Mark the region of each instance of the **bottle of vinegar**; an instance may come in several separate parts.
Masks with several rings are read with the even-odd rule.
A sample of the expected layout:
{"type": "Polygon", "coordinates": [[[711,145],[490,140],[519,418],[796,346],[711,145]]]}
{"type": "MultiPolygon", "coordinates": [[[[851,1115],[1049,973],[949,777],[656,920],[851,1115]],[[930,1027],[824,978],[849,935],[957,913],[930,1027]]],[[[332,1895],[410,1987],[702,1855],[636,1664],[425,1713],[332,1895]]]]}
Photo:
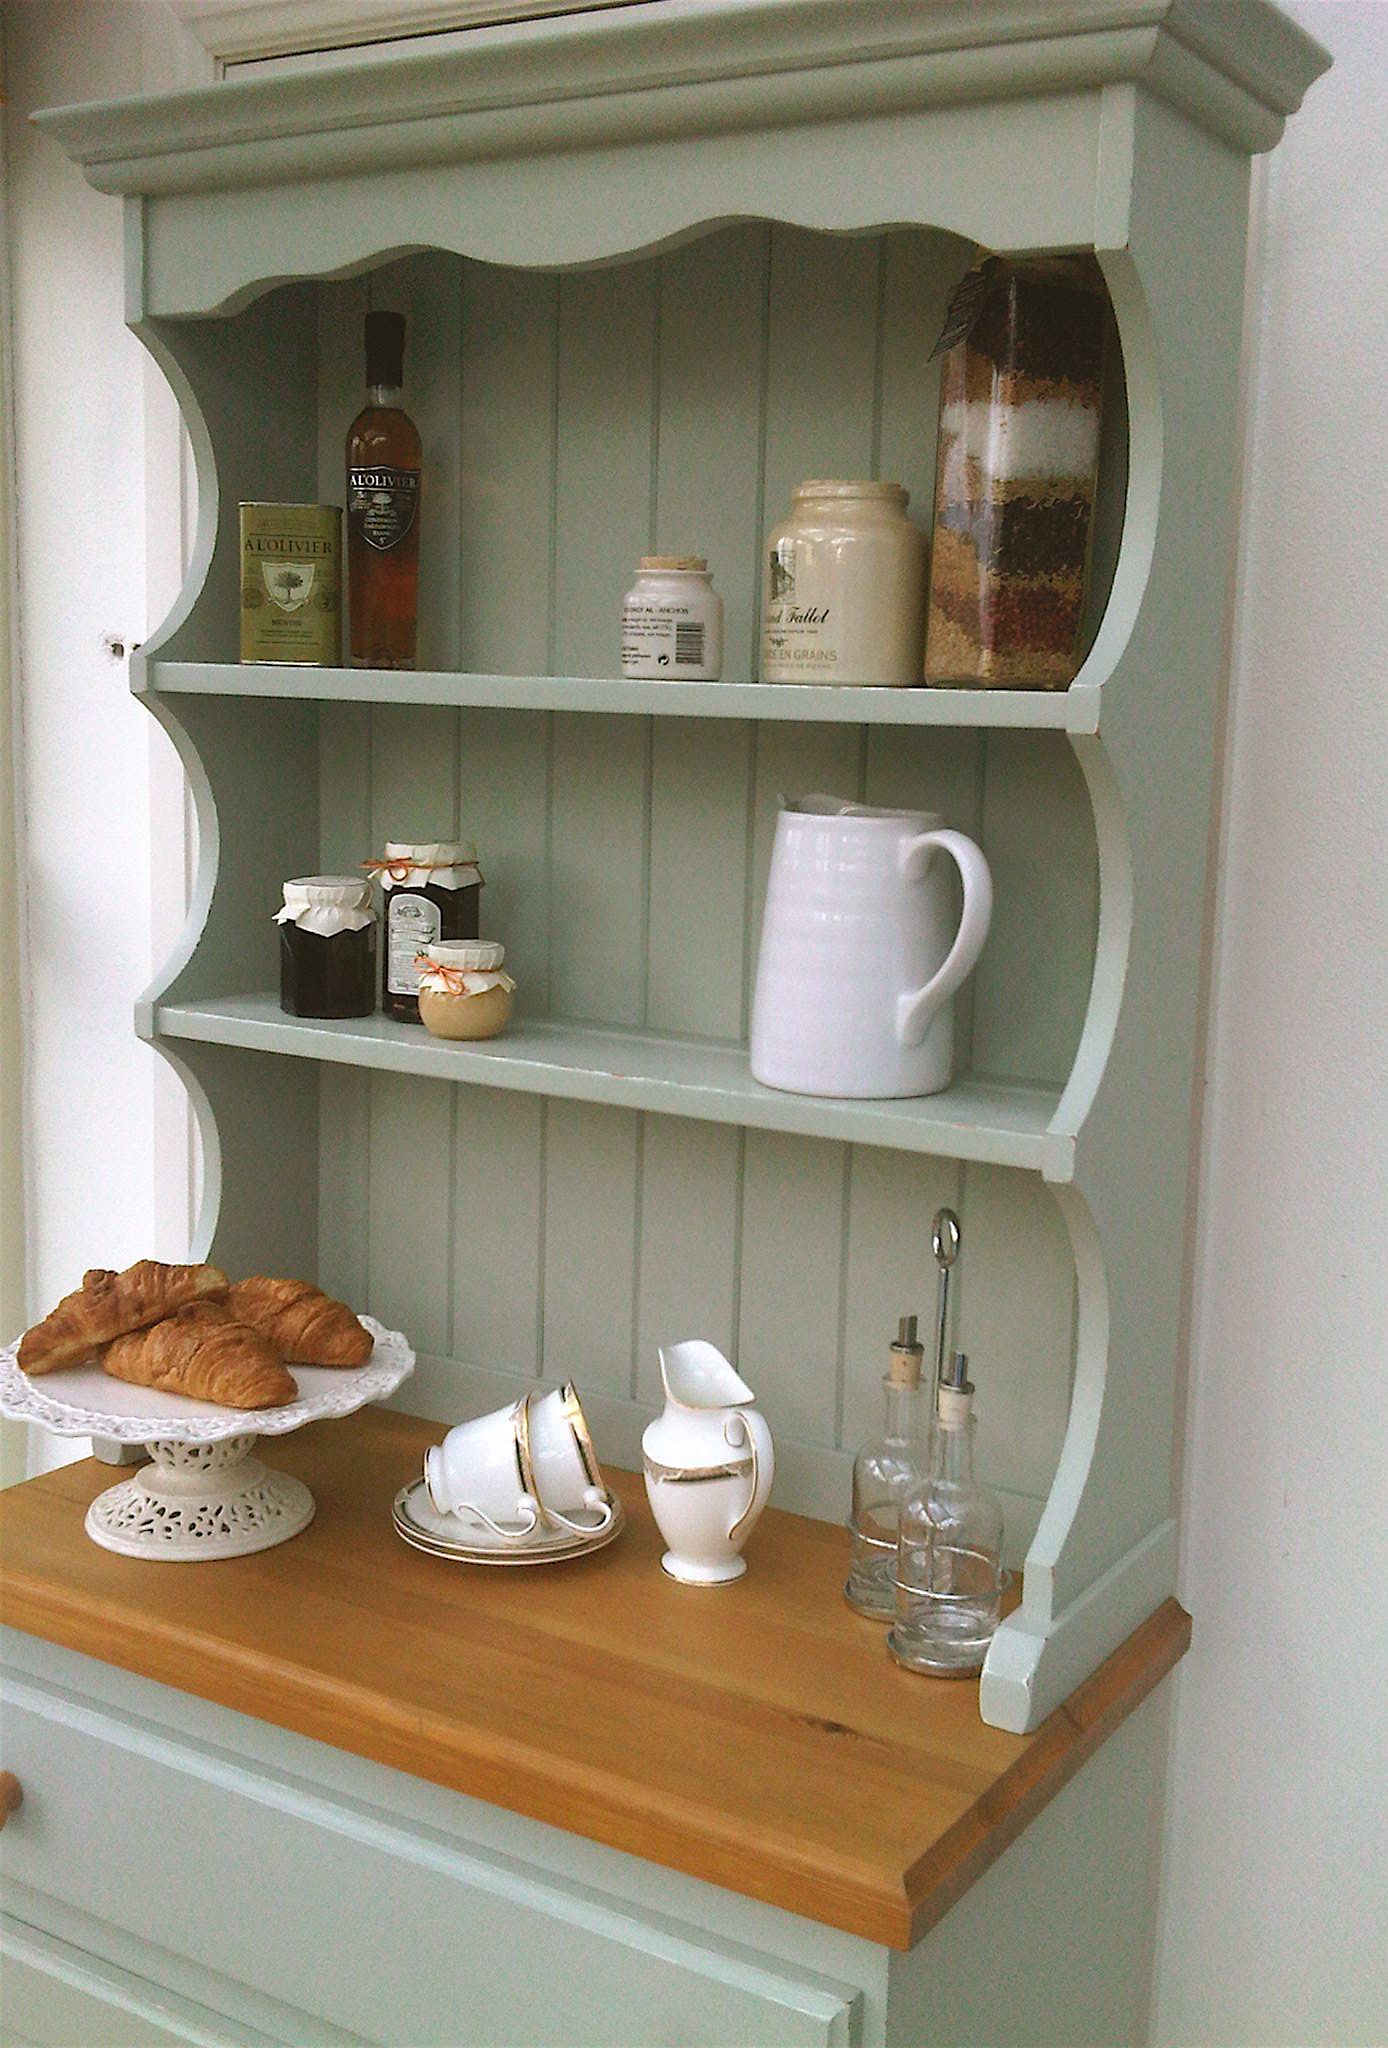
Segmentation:
{"type": "Polygon", "coordinates": [[[964,1675],[981,1669],[1001,1615],[1003,1519],[1000,1503],[974,1478],[972,1384],[967,1377],[967,1355],[956,1351],[940,1382],[929,1475],[922,1487],[907,1498],[900,1508],[895,1620],[886,1640],[893,1657],[908,1668],[938,1676],[964,1675]]]}
{"type": "Polygon", "coordinates": [[[350,427],[346,446],[350,648],[351,665],[385,669],[413,669],[416,651],[421,443],[417,428],[402,407],[405,319],[400,313],[368,312],[365,323],[367,403],[350,427]]]}
{"type": "Polygon", "coordinates": [[[897,1339],[891,1346],[889,1371],[884,1379],[884,1425],[881,1435],[859,1450],[853,1470],[851,1569],[844,1589],[849,1605],[870,1618],[890,1621],[895,1611],[899,1518],[902,1502],[923,1482],[929,1459],[930,1405],[921,1381],[923,1350],[917,1341],[917,1317],[901,1317],[897,1339]]]}

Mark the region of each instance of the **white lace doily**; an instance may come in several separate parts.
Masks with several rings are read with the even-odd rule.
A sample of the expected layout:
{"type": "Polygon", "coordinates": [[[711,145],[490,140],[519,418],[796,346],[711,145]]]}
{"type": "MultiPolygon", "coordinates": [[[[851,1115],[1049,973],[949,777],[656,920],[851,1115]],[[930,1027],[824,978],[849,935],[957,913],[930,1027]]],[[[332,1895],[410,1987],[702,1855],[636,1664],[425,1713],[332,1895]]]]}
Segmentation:
{"type": "Polygon", "coordinates": [[[173,1443],[214,1443],[239,1434],[270,1436],[288,1433],[315,1419],[349,1414],[394,1392],[413,1370],[416,1356],[403,1333],[389,1330],[368,1315],[359,1319],[376,1340],[369,1360],[357,1369],[291,1366],[300,1394],[295,1401],[270,1409],[238,1410],[119,1381],[93,1362],[32,1378],[17,1365],[17,1344],[0,1348],[0,1413],[11,1418],[36,1423],[59,1435],[94,1436],[122,1443],[145,1444],[157,1439],[173,1443]]]}

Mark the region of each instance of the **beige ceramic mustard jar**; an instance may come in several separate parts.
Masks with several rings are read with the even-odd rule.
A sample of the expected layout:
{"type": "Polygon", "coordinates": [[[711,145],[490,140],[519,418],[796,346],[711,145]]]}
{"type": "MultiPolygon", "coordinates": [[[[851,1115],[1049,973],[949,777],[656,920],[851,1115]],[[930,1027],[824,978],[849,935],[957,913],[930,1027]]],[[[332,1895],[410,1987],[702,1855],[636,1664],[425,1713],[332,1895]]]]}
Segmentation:
{"type": "Polygon", "coordinates": [[[493,1037],[503,1032],[511,1018],[515,983],[504,970],[505,946],[495,941],[477,940],[461,942],[436,942],[415,958],[419,976],[419,1001],[421,1021],[432,1034],[449,1040],[479,1040],[493,1037]]]}
{"type": "Polygon", "coordinates": [[[920,681],[924,630],[925,542],[907,515],[908,493],[902,485],[868,480],[812,480],[795,488],[791,515],[770,534],[763,616],[760,676],[764,682],[908,686],[920,681]]]}

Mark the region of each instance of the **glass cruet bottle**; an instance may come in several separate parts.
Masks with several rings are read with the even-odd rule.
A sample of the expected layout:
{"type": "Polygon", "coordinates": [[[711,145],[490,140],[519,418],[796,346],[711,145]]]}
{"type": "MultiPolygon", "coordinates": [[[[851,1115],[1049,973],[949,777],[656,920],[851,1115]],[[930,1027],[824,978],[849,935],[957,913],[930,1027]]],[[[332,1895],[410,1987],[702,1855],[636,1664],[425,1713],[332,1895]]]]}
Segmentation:
{"type": "Polygon", "coordinates": [[[899,1511],[903,1499],[922,1484],[929,1461],[929,1403],[920,1379],[924,1352],[917,1340],[917,1317],[901,1317],[897,1339],[891,1346],[889,1369],[882,1382],[885,1390],[885,1423],[881,1435],[864,1445],[854,1460],[850,1572],[843,1591],[850,1605],[869,1618],[890,1622],[894,1613],[899,1511]]]}
{"type": "Polygon", "coordinates": [[[967,1355],[956,1351],[940,1382],[928,1478],[901,1507],[895,1591],[895,1620],[886,1640],[893,1657],[910,1669],[941,1676],[963,1675],[980,1670],[999,1620],[1004,1576],[1002,1566],[1003,1516],[999,1503],[973,1476],[973,1388],[967,1377],[967,1355]]]}

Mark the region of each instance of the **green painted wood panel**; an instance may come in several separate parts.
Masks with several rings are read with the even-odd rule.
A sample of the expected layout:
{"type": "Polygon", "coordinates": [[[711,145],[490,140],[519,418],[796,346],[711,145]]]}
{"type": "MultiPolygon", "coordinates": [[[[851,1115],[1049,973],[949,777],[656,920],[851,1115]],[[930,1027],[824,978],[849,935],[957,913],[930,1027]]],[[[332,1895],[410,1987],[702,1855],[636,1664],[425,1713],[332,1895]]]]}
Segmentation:
{"type": "Polygon", "coordinates": [[[471,262],[464,266],[461,380],[461,651],[466,666],[503,672],[548,672],[553,665],[554,498],[557,451],[558,279],[471,262]]]}
{"type": "Polygon", "coordinates": [[[600,719],[561,713],[554,716],[550,817],[550,1006],[553,1014],[630,1025],[645,1023],[645,976],[649,842],[650,720],[600,719]]]}
{"type": "Polygon", "coordinates": [[[970,1375],[978,1389],[977,1454],[980,1468],[999,1488],[1044,1499],[1054,1473],[1069,1411],[1074,1323],[1074,1275],[1063,1221],[1052,1195],[1037,1178],[970,1163],[962,1169],[966,1241],[958,1275],[957,1344],[970,1355],[970,1375]]]}
{"type": "Polygon", "coordinates": [[[992,931],[975,976],[972,1054],[976,1070],[998,1078],[1064,1081],[1073,1063],[1089,996],[1098,908],[1098,872],[1092,818],[1080,770],[1069,745],[1057,735],[988,734],[979,836],[994,875],[995,899],[992,931]]]}
{"type": "Polygon", "coordinates": [[[366,1307],[390,1327],[404,1329],[417,1349],[449,1355],[451,1349],[452,1147],[457,1090],[444,1083],[380,1073],[371,1077],[369,1164],[370,1183],[369,1295],[366,1307]]]}
{"type": "Polygon", "coordinates": [[[746,994],[744,947],[749,862],[748,811],[755,729],[744,725],[663,719],[651,721],[651,824],[646,1022],[655,1028],[732,1039],[742,1036],[746,994]]]}
{"type": "Polygon", "coordinates": [[[549,769],[552,720],[549,715],[477,708],[462,713],[459,740],[459,831],[477,844],[484,881],[480,906],[481,935],[504,940],[507,968],[517,982],[516,1005],[521,1015],[545,1015],[549,1009],[550,945],[549,769]]]}
{"type": "Polygon", "coordinates": [[[548,1105],[545,1130],[544,1319],[543,1369],[548,1377],[575,1377],[582,1385],[625,1396],[631,1392],[633,1360],[633,1306],[636,1276],[640,1141],[639,1118],[631,1112],[555,1100],[548,1105]]]}
{"type": "Polygon", "coordinates": [[[656,552],[705,554],[725,608],[724,680],[744,680],[755,676],[759,638],[760,554],[766,528],[762,483],[770,229],[760,223],[708,234],[660,259],[659,410],[656,454],[656,552]]]}
{"type": "Polygon", "coordinates": [[[636,1396],[654,1407],[663,1404],[657,1347],[693,1335],[703,1336],[731,1356],[736,1352],[741,1212],[740,1171],[745,1134],[734,1129],[695,1123],[686,1119],[646,1116],[644,1121],[641,1223],[635,1322],[636,1396]]]}
{"type": "Polygon", "coordinates": [[[538,1374],[541,1362],[540,1282],[544,1267],[544,1101],[481,1089],[454,1089],[455,1119],[452,1135],[452,1343],[458,1355],[480,1365],[538,1374]]]}
{"type": "Polygon", "coordinates": [[[833,1442],[837,1420],[849,1149],[843,1146],[748,1131],[743,1164],[742,1275],[739,1297],[738,1352],[759,1395],[774,1387],[774,1424],[794,1437],[813,1443],[833,1442]]]}

